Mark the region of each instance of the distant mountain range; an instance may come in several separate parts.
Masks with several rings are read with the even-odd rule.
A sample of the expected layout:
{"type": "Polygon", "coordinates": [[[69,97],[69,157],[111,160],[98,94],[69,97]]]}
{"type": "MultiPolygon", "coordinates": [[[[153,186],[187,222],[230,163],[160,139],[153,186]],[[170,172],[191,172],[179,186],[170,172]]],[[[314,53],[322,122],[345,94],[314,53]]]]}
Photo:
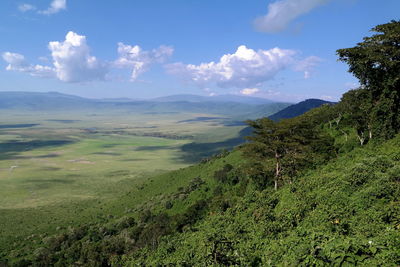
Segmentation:
{"type": "Polygon", "coordinates": [[[54,92],[43,93],[31,92],[0,92],[0,110],[55,111],[71,110],[75,111],[84,110],[102,110],[100,111],[122,110],[134,113],[179,113],[183,112],[190,113],[215,114],[223,115],[238,121],[242,121],[248,119],[254,119],[269,116],[270,119],[278,121],[279,119],[291,118],[302,114],[313,108],[318,107],[324,104],[333,104],[333,102],[326,101],[318,99],[309,99],[295,104],[279,102],[261,98],[233,95],[206,96],[190,95],[174,95],[145,100],[135,100],[126,98],[106,99],[91,99],[54,92]]]}
{"type": "Polygon", "coordinates": [[[178,102],[182,101],[193,102],[231,102],[247,104],[254,105],[260,105],[274,103],[276,102],[268,99],[254,97],[234,95],[227,94],[229,95],[204,96],[185,94],[175,95],[155,98],[149,101],[162,102],[178,102]]]}
{"type": "Polygon", "coordinates": [[[320,107],[321,106],[325,104],[334,104],[334,102],[331,102],[319,99],[308,99],[306,100],[289,106],[285,108],[270,116],[268,117],[274,121],[278,121],[282,119],[286,119],[295,117],[300,115],[314,108],[320,107]]]}
{"type": "Polygon", "coordinates": [[[224,95],[211,97],[191,95],[176,95],[144,100],[133,100],[124,98],[112,99],[89,99],[81,97],[63,94],[56,92],[41,93],[27,92],[0,92],[0,109],[15,110],[41,111],[84,110],[124,110],[135,113],[169,113],[173,112],[178,113],[182,112],[191,113],[216,114],[227,116],[236,120],[254,119],[258,117],[268,116],[289,106],[290,103],[275,102],[270,100],[260,98],[231,95],[224,95]]]}

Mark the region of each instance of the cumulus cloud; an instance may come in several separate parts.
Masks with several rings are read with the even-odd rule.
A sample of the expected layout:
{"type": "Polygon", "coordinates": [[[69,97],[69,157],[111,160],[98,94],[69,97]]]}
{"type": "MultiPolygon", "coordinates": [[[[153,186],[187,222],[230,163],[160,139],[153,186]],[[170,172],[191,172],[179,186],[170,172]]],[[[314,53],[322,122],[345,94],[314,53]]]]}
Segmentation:
{"type": "Polygon", "coordinates": [[[298,61],[296,57],[297,52],[293,50],[277,48],[273,48],[268,50],[261,50],[256,51],[243,45],[238,47],[235,53],[223,55],[218,62],[201,63],[200,65],[177,63],[166,65],[167,72],[171,74],[176,75],[197,85],[203,88],[210,84],[215,84],[219,87],[224,88],[232,87],[241,89],[258,87],[264,82],[272,79],[281,71],[290,67],[294,68],[297,71],[305,71],[306,65],[312,65],[310,62],[315,62],[309,59],[307,64],[303,62],[304,68],[297,67],[298,61]]]}
{"type": "Polygon", "coordinates": [[[64,41],[54,41],[49,43],[48,48],[51,53],[51,58],[41,57],[38,59],[44,62],[51,61],[53,66],[35,65],[29,64],[21,54],[6,52],[2,54],[3,59],[8,63],[6,70],[11,71],[16,71],[28,73],[34,76],[47,77],[54,77],[64,82],[84,82],[98,80],[105,80],[107,75],[112,68],[127,68],[132,70],[131,79],[132,81],[136,80],[139,75],[148,70],[152,64],[161,63],[165,62],[173,53],[173,48],[168,46],[161,46],[150,51],[144,51],[138,46],[131,46],[120,43],[118,45],[118,52],[119,56],[117,60],[110,62],[105,62],[98,59],[90,54],[90,49],[86,41],[86,37],[70,31],[67,34],[64,41]]]}
{"type": "Polygon", "coordinates": [[[38,12],[38,13],[46,15],[50,15],[55,14],[61,11],[66,9],[67,8],[67,4],[66,0],[53,0],[50,5],[46,10],[42,10],[38,12]]]}
{"type": "Polygon", "coordinates": [[[25,4],[20,4],[18,7],[18,8],[21,12],[25,12],[33,10],[36,10],[36,7],[30,4],[23,3],[25,4]]]}
{"type": "Polygon", "coordinates": [[[55,77],[64,82],[82,82],[96,80],[104,80],[105,76],[108,71],[108,67],[106,63],[103,63],[96,59],[96,57],[90,55],[90,50],[86,42],[86,37],[82,36],[70,31],[66,36],[64,42],[50,42],[48,47],[51,52],[53,66],[33,65],[27,63],[24,56],[16,53],[7,52],[3,53],[2,57],[8,64],[5,70],[23,72],[31,74],[32,76],[49,77],[55,77]]]}
{"type": "Polygon", "coordinates": [[[131,76],[131,80],[133,81],[137,80],[138,76],[143,73],[149,70],[150,66],[155,63],[164,63],[173,53],[174,49],[169,46],[161,46],[158,48],[150,51],[146,51],[137,45],[133,46],[122,43],[118,43],[118,59],[114,62],[114,66],[118,68],[127,68],[132,69],[131,76]]]}
{"type": "Polygon", "coordinates": [[[306,79],[310,78],[312,73],[314,69],[318,64],[322,62],[322,59],[318,57],[314,56],[310,56],[298,62],[297,63],[294,68],[297,71],[303,72],[304,74],[304,78],[306,79]]]}
{"type": "Polygon", "coordinates": [[[244,88],[246,89],[242,89],[240,92],[241,94],[246,95],[252,95],[257,93],[261,90],[257,88],[244,88]]]}
{"type": "Polygon", "coordinates": [[[50,49],[56,73],[58,79],[65,82],[79,82],[97,80],[104,80],[105,76],[108,71],[108,67],[107,64],[100,61],[95,57],[90,55],[90,50],[86,42],[86,37],[70,31],[67,34],[64,42],[50,42],[48,48],[50,49]]]}
{"type": "Polygon", "coordinates": [[[317,7],[330,1],[331,0],[280,0],[272,3],[268,5],[268,13],[264,16],[257,18],[254,22],[256,29],[262,32],[270,33],[274,33],[279,32],[285,30],[290,23],[295,19],[300,16],[311,11],[313,9],[317,7]]]}
{"type": "Polygon", "coordinates": [[[17,54],[18,53],[5,52],[2,56],[5,61],[9,64],[6,68],[7,70],[22,69],[28,66],[23,55],[17,54]]]}
{"type": "Polygon", "coordinates": [[[2,54],[3,59],[8,63],[6,70],[11,71],[16,71],[28,73],[32,75],[32,76],[45,77],[54,77],[55,75],[55,69],[47,66],[37,65],[28,64],[26,61],[24,56],[20,54],[8,52],[6,52],[2,54]]]}
{"type": "Polygon", "coordinates": [[[211,83],[215,83],[220,87],[224,88],[229,87],[246,88],[253,87],[260,83],[272,78],[281,70],[289,66],[292,62],[295,51],[276,48],[268,50],[260,50],[256,51],[243,45],[238,47],[235,53],[223,55],[218,62],[202,63],[198,65],[178,63],[170,64],[166,66],[168,72],[172,74],[178,75],[195,83],[201,86],[211,83]]]}

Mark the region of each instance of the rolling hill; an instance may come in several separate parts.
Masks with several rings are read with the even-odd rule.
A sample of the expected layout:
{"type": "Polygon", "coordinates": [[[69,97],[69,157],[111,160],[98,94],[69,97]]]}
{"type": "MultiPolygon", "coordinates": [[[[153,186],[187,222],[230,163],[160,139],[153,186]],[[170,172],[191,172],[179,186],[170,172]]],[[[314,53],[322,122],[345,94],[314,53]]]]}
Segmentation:
{"type": "Polygon", "coordinates": [[[284,119],[293,118],[302,114],[314,108],[316,108],[326,104],[332,105],[335,102],[331,102],[319,99],[308,99],[306,100],[289,106],[285,108],[270,116],[268,117],[271,119],[275,121],[280,121],[278,120],[284,119]]]}

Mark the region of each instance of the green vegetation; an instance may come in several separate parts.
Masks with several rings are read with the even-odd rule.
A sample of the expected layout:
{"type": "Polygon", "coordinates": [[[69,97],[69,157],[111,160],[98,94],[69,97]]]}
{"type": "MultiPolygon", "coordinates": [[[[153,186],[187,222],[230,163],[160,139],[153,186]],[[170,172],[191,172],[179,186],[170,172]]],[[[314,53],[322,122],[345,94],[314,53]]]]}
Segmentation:
{"type": "MultiPolygon", "coordinates": [[[[94,199],[87,200],[88,205],[66,206],[68,212],[73,207],[80,207],[79,219],[68,217],[69,221],[53,217],[64,212],[52,210],[52,220],[31,230],[37,232],[22,239],[12,238],[15,232],[10,231],[7,237],[9,242],[1,256],[4,264],[14,266],[248,266],[355,266],[400,266],[400,113],[398,109],[399,83],[399,44],[400,22],[393,21],[373,29],[381,33],[367,38],[355,48],[338,50],[340,58],[349,63],[350,69],[360,80],[362,88],[346,93],[337,105],[323,105],[297,117],[276,122],[266,118],[248,121],[253,131],[247,142],[230,152],[225,152],[203,159],[200,164],[153,176],[135,184],[130,180],[123,181],[120,194],[116,198],[103,200],[92,206],[94,199]]],[[[201,147],[177,137],[175,130],[162,132],[165,138],[155,145],[153,139],[145,139],[148,145],[135,150],[160,153],[164,146],[172,147],[182,145],[183,158],[189,158],[187,151],[201,151],[201,147]]],[[[230,131],[223,127],[211,136],[203,127],[203,134],[194,134],[199,128],[182,128],[184,136],[193,134],[193,141],[212,149],[211,143],[228,145],[230,140],[239,137],[242,126],[227,139],[219,139],[230,131]]],[[[198,114],[195,118],[182,118],[178,124],[211,124],[220,119],[198,114]]],[[[103,141],[89,139],[80,152],[93,151],[103,141]]],[[[39,142],[40,149],[48,149],[53,143],[39,142]]],[[[14,129],[5,135],[12,141],[16,133],[14,129]]],[[[17,129],[24,131],[38,126],[27,125],[17,129]]],[[[65,147],[73,147],[78,143],[61,143],[65,147]]],[[[21,153],[18,143],[9,141],[21,153]]],[[[5,224],[15,223],[15,217],[11,216],[11,220],[5,224]]],[[[90,129],[96,135],[99,129],[90,129]]],[[[122,149],[120,157],[127,153],[122,149]]],[[[105,170],[99,169],[98,176],[105,170]]]]}
{"type": "Polygon", "coordinates": [[[150,246],[145,250],[124,257],[122,263],[127,264],[165,265],[172,264],[184,265],[263,266],[289,266],[332,265],[395,266],[400,263],[400,213],[398,200],[400,195],[399,178],[400,135],[379,147],[370,146],[350,152],[315,170],[307,171],[291,184],[287,184],[276,191],[269,187],[262,191],[253,190],[250,185],[242,196],[241,185],[237,185],[210,201],[207,217],[182,232],[162,238],[156,250],[150,246]]]}
{"type": "Polygon", "coordinates": [[[370,37],[365,37],[363,42],[352,48],[344,49],[339,49],[337,52],[341,60],[349,64],[349,71],[358,78],[362,86],[366,91],[364,98],[368,98],[369,105],[365,105],[362,107],[369,115],[366,121],[374,135],[384,138],[391,138],[397,133],[400,127],[400,89],[400,80],[399,76],[400,70],[400,40],[399,36],[400,32],[400,21],[392,21],[389,23],[379,25],[372,29],[376,34],[370,37]]]}
{"type": "Polygon", "coordinates": [[[332,148],[334,140],[318,126],[319,121],[315,122],[314,114],[307,114],[288,120],[283,120],[277,123],[269,119],[265,118],[247,122],[254,130],[253,136],[248,138],[251,142],[245,146],[246,156],[253,160],[249,163],[253,166],[259,166],[264,174],[259,181],[260,186],[268,180],[268,174],[274,173],[274,189],[278,190],[278,185],[287,182],[291,183],[293,177],[295,177],[299,171],[312,164],[320,164],[325,160],[330,158],[333,153],[332,148]]]}

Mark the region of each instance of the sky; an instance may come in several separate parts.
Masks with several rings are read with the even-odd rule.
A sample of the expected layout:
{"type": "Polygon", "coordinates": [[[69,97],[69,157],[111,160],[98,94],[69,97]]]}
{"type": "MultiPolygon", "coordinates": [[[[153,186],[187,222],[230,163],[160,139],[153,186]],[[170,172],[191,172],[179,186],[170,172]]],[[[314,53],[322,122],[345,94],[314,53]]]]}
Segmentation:
{"type": "Polygon", "coordinates": [[[316,98],[337,101],[345,91],[358,86],[357,80],[348,72],[347,64],[337,61],[336,50],[355,46],[363,37],[371,35],[370,28],[400,18],[400,0],[181,0],[121,0],[117,1],[81,0],[0,0],[0,91],[58,92],[92,98],[126,98],[140,99],[179,94],[213,95],[234,94],[267,98],[272,100],[297,102],[308,98],[316,98]]]}

